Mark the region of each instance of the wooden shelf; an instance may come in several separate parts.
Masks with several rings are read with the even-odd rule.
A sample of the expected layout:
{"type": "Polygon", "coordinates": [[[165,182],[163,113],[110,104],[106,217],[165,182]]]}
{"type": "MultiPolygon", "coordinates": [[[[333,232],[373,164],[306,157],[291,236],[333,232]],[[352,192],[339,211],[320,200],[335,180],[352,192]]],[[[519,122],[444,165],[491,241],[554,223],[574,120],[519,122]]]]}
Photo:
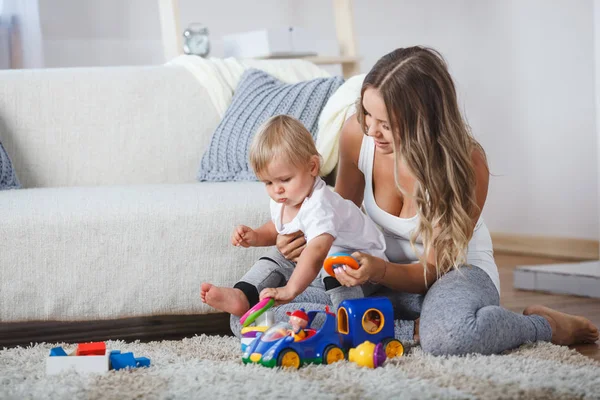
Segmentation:
{"type": "Polygon", "coordinates": [[[361,57],[351,56],[314,56],[310,57],[304,57],[305,60],[312,62],[316,64],[324,65],[339,64],[349,64],[358,63],[361,61],[361,57]]]}
{"type": "Polygon", "coordinates": [[[345,64],[352,64],[361,62],[361,57],[351,56],[303,56],[281,55],[273,55],[275,56],[258,57],[256,58],[261,60],[272,59],[276,60],[287,59],[300,59],[309,61],[315,64],[322,65],[345,64]]]}
{"type": "MultiPolygon", "coordinates": [[[[357,56],[358,52],[355,36],[352,0],[332,0],[334,19],[336,29],[336,33],[341,56],[312,56],[298,57],[320,65],[333,65],[337,64],[341,65],[343,76],[347,78],[360,73],[360,65],[361,57],[357,56]]],[[[158,0],[163,44],[166,62],[170,60],[183,52],[182,37],[182,33],[180,23],[179,0],[158,0]]],[[[291,58],[289,57],[268,57],[271,58],[291,58]]]]}

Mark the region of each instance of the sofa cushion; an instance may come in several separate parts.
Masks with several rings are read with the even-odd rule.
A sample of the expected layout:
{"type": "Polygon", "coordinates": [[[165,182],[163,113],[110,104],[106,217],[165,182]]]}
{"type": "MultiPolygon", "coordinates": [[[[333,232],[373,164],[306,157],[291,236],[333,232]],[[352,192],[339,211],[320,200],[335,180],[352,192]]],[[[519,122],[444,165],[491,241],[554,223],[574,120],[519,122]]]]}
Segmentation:
{"type": "Polygon", "coordinates": [[[16,189],[20,188],[20,184],[15,172],[11,161],[6,151],[1,142],[0,143],[0,190],[16,189]]]}
{"type": "Polygon", "coordinates": [[[271,116],[285,114],[293,116],[301,121],[316,139],[318,118],[327,100],[343,82],[342,77],[320,78],[293,84],[283,83],[267,73],[256,69],[249,69],[243,75],[225,115],[213,134],[208,148],[202,158],[198,177],[199,181],[228,181],[257,180],[248,163],[248,152],[252,138],[258,127],[271,116]]]}
{"type": "Polygon", "coordinates": [[[267,249],[263,248],[242,249],[231,245],[230,236],[235,225],[242,224],[257,227],[269,220],[269,198],[260,182],[206,183],[27,189],[3,192],[0,210],[0,277],[0,322],[43,320],[86,320],[155,315],[200,314],[216,311],[200,301],[199,288],[204,280],[219,285],[232,286],[267,249]]]}
{"type": "Polygon", "coordinates": [[[111,185],[181,183],[195,183],[200,155],[204,152],[220,119],[206,90],[188,70],[181,66],[144,66],[29,69],[0,71],[0,139],[11,157],[20,182],[26,188],[111,185]]]}

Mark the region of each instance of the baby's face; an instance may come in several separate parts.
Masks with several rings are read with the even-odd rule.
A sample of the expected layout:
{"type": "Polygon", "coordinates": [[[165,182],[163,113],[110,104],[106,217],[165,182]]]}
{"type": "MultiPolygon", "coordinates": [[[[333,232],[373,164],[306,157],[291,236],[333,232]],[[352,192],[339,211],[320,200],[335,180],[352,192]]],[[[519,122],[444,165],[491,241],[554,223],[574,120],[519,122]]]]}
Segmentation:
{"type": "Polygon", "coordinates": [[[283,204],[287,206],[299,206],[311,192],[315,177],[318,172],[314,173],[310,163],[301,167],[297,167],[279,157],[275,157],[269,164],[266,169],[259,178],[265,185],[269,196],[275,201],[283,204]]]}

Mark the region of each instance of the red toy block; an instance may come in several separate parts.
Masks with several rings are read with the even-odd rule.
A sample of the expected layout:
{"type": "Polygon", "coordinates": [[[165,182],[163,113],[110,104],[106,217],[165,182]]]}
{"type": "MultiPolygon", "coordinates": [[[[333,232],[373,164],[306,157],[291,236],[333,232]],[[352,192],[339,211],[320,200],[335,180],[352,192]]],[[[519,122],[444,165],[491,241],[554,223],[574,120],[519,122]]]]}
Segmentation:
{"type": "Polygon", "coordinates": [[[106,344],[103,342],[94,342],[90,343],[79,343],[76,352],[76,356],[97,355],[105,355],[106,349],[106,344]]]}

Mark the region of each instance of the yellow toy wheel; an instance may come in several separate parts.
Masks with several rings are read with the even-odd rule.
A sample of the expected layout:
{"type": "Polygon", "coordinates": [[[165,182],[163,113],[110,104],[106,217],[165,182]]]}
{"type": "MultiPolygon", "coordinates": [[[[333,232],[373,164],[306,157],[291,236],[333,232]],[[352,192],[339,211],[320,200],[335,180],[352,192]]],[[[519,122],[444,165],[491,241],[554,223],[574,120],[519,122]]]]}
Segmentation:
{"type": "Polygon", "coordinates": [[[301,363],[300,357],[299,357],[298,353],[291,349],[284,349],[280,354],[278,358],[277,366],[288,368],[299,368],[301,363]]]}
{"type": "Polygon", "coordinates": [[[402,356],[404,353],[404,348],[402,344],[399,340],[395,339],[386,339],[384,342],[384,347],[387,358],[391,358],[398,357],[402,356]]]}
{"type": "Polygon", "coordinates": [[[345,355],[343,351],[340,347],[333,345],[329,345],[325,350],[323,356],[323,364],[327,364],[326,365],[341,361],[345,359],[345,355]]]}

